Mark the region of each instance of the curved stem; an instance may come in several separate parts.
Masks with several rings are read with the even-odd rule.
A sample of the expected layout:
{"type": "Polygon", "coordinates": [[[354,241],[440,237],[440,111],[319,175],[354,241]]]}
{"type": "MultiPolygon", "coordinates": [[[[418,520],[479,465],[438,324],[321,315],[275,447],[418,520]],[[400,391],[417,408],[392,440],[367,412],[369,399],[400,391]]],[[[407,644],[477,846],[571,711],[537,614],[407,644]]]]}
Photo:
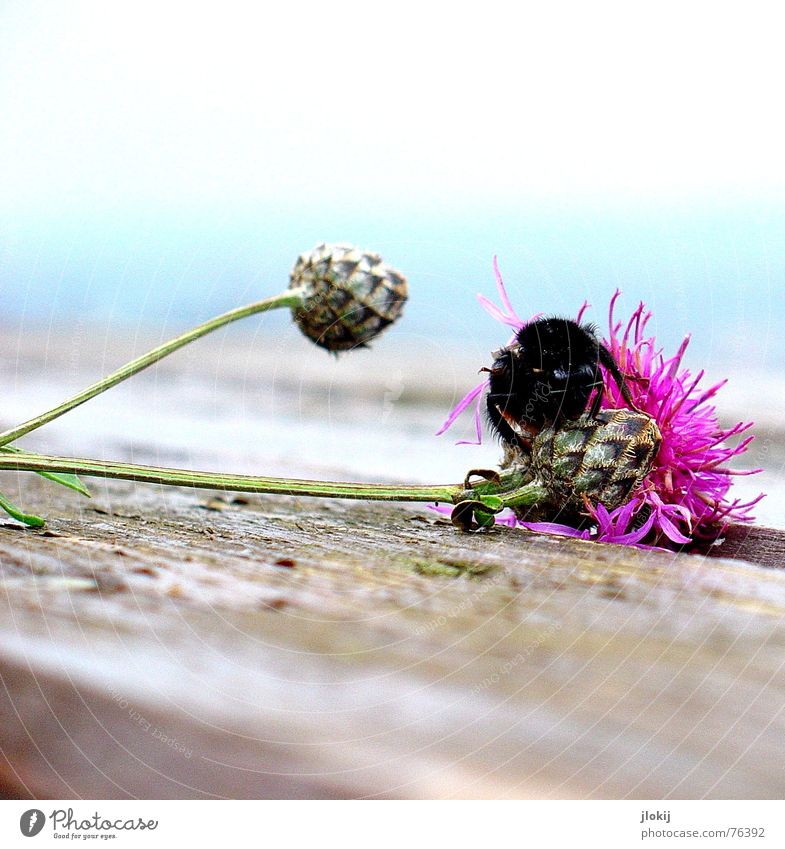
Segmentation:
{"type": "Polygon", "coordinates": [[[123,366],[52,409],[0,434],[0,447],[6,445],[55,419],[157,362],[180,348],[201,337],[226,325],[247,317],[281,307],[296,307],[302,303],[302,289],[289,289],[275,296],[234,309],[208,321],[166,342],[123,366]]]}
{"type": "Polygon", "coordinates": [[[6,470],[55,472],[167,485],[209,489],[261,493],[370,500],[424,502],[451,502],[463,492],[463,485],[395,485],[343,482],[317,481],[184,470],[75,458],[53,457],[35,454],[18,453],[0,456],[0,471],[6,470]]]}
{"type": "Polygon", "coordinates": [[[38,516],[24,513],[8,500],[5,496],[0,493],[0,508],[10,515],[10,516],[18,521],[31,527],[43,527],[45,524],[45,520],[38,516]]]}

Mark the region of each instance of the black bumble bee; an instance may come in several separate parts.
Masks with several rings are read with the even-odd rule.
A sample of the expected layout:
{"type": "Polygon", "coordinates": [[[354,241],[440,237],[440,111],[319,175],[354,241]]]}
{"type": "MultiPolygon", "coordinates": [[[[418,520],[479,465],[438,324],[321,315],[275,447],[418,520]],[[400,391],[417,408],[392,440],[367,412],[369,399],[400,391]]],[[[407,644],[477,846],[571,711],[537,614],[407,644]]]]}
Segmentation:
{"type": "Polygon", "coordinates": [[[544,426],[558,427],[562,421],[578,419],[585,412],[591,398],[590,416],[595,418],[600,408],[604,385],[601,367],[613,378],[630,408],[636,410],[624,377],[610,352],[601,341],[594,326],[558,316],[533,320],[520,329],[513,344],[495,353],[495,362],[489,371],[489,389],[486,400],[487,414],[491,427],[509,445],[527,447],[544,426]]]}

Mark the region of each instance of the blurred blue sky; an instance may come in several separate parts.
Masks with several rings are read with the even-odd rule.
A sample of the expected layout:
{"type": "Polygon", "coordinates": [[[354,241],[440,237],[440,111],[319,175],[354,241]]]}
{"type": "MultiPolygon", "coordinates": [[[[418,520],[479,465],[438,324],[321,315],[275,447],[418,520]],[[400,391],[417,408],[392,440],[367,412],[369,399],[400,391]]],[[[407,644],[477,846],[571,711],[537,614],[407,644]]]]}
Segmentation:
{"type": "Polygon", "coordinates": [[[785,288],[785,189],[781,30],[762,8],[693,4],[525,4],[395,3],[103,3],[6,0],[0,6],[0,284],[5,325],[64,321],[78,314],[102,324],[173,329],[281,288],[298,253],[322,240],[348,241],[377,250],[410,278],[411,300],[405,319],[409,333],[461,339],[481,351],[502,344],[506,333],[477,309],[473,294],[493,291],[492,258],[495,253],[522,316],[540,311],[572,314],[587,297],[600,324],[613,289],[622,287],[629,306],[642,297],[655,309],[656,331],[669,346],[692,329],[693,353],[719,367],[731,362],[770,367],[785,365],[779,340],[785,288]]]}

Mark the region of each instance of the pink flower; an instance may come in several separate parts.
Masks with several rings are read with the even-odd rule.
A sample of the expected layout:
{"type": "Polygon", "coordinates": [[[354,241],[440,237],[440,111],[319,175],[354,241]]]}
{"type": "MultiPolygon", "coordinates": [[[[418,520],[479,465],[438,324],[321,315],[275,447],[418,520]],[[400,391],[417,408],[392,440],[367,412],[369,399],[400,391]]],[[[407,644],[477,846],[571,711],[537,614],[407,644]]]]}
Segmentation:
{"type": "MultiPolygon", "coordinates": [[[[498,307],[482,294],[477,295],[478,300],[483,308],[496,320],[513,328],[514,332],[507,344],[511,344],[515,339],[517,333],[526,323],[518,316],[509,300],[498,266],[497,258],[493,257],[493,265],[497,286],[503,308],[498,307]]],[[[485,379],[467,393],[452,410],[436,435],[441,435],[448,430],[461,414],[473,404],[475,408],[474,417],[476,440],[460,440],[455,444],[466,444],[479,445],[482,441],[482,426],[481,413],[483,396],[489,381],[485,379]]],[[[529,323],[537,318],[542,314],[536,314],[529,319],[529,323]]]]}
{"type": "MultiPolygon", "coordinates": [[[[733,475],[755,474],[762,470],[739,471],[730,469],[728,463],[745,452],[753,438],[750,434],[731,447],[727,441],[749,430],[753,423],[739,423],[727,429],[719,426],[714,405],[709,403],[726,381],[702,389],[703,370],[694,375],[681,365],[689,340],[687,336],[674,356],[666,358],[646,330],[651,314],[641,302],[626,323],[616,320],[614,313],[620,293],[617,289],[610,302],[608,334],[603,340],[623,372],[636,407],[655,418],[663,439],[652,470],[628,503],[609,512],[601,503],[588,509],[594,527],[582,530],[550,523],[517,523],[532,530],[624,544],[640,544],[647,538],[682,546],[697,538],[712,539],[720,535],[729,522],[752,522],[752,508],[764,495],[744,503],[729,496],[733,475]]],[[[480,294],[477,299],[490,315],[517,331],[524,325],[509,301],[495,258],[494,267],[502,309],[480,294]]],[[[487,379],[470,391],[456,406],[438,433],[444,433],[465,410],[474,404],[477,443],[481,442],[481,410],[487,379]]],[[[618,408],[626,406],[615,381],[606,374],[602,408],[618,408]]],[[[589,304],[584,303],[576,318],[580,322],[589,304]]]]}

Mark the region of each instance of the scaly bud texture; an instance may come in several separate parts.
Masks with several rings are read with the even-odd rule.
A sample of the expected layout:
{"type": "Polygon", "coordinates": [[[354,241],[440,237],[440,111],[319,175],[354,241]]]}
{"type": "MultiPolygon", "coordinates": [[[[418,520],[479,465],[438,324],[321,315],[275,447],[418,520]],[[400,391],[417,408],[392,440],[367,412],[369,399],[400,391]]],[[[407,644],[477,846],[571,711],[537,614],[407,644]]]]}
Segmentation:
{"type": "Polygon", "coordinates": [[[290,278],[290,288],[303,291],[303,303],[293,308],[293,316],[303,333],[318,345],[332,351],[337,352],[364,346],[398,318],[408,297],[407,281],[400,272],[383,262],[379,255],[344,244],[329,245],[325,243],[301,255],[294,266],[290,278]]]}

